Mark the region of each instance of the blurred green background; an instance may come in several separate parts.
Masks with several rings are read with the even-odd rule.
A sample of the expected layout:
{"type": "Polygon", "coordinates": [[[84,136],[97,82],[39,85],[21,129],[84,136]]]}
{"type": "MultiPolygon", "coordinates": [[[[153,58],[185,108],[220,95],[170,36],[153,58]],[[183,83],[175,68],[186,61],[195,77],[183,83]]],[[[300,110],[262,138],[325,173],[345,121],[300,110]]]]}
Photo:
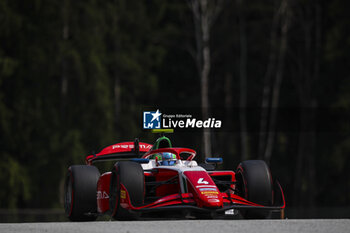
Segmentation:
{"type": "MultiPolygon", "coordinates": [[[[350,206],[350,133],[350,79],[349,70],[350,60],[349,1],[301,0],[251,0],[206,0],[113,0],[97,1],[49,0],[0,0],[0,207],[3,211],[21,209],[62,209],[63,185],[66,169],[73,164],[83,164],[85,156],[116,142],[133,140],[136,136],[151,144],[156,136],[142,130],[142,111],[168,108],[183,109],[183,113],[191,113],[191,109],[204,110],[203,117],[214,116],[219,111],[226,128],[212,132],[209,138],[211,155],[224,157],[224,169],[235,169],[240,161],[246,159],[263,159],[269,163],[273,173],[280,181],[285,191],[287,206],[292,208],[345,207],[350,206]],[[298,121],[297,127],[291,126],[290,116],[298,121]]],[[[201,131],[175,133],[171,137],[175,146],[184,146],[196,149],[201,160],[206,153],[201,131]]]]}

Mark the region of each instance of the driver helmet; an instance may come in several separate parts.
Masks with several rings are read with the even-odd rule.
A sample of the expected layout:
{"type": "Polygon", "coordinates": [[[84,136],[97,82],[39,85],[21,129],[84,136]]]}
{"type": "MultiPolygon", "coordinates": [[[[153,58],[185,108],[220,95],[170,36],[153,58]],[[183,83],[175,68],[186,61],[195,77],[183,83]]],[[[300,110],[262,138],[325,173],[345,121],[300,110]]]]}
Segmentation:
{"type": "Polygon", "coordinates": [[[172,153],[168,152],[165,152],[161,153],[161,161],[159,161],[159,164],[165,166],[171,166],[175,165],[176,161],[176,155],[172,153]]]}

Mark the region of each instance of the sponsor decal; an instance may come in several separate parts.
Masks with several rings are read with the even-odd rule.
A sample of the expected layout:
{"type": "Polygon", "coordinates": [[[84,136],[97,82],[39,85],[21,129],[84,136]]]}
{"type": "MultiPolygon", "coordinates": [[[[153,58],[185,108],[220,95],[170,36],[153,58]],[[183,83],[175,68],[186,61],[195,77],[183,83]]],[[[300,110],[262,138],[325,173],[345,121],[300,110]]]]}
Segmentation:
{"type": "Polygon", "coordinates": [[[225,215],[234,215],[239,214],[237,213],[239,212],[234,209],[230,209],[225,211],[225,215]]]}
{"type": "Polygon", "coordinates": [[[216,191],[201,191],[201,194],[204,195],[217,195],[220,194],[216,191]]]}
{"type": "Polygon", "coordinates": [[[208,202],[220,202],[220,200],[216,199],[209,199],[208,202]]]}
{"type": "Polygon", "coordinates": [[[111,149],[118,149],[120,148],[125,149],[129,149],[127,148],[132,149],[134,148],[134,145],[115,145],[111,147],[113,148],[111,149]]]}
{"type": "MultiPolygon", "coordinates": [[[[122,144],[123,145],[114,145],[113,144],[112,149],[120,149],[118,148],[125,149],[134,149],[134,145],[132,144],[128,145],[127,143],[126,145],[122,144]]],[[[142,149],[149,149],[153,146],[151,145],[139,145],[139,148],[142,149]]]]}
{"type": "Polygon", "coordinates": [[[209,184],[209,182],[204,180],[204,178],[199,178],[197,182],[199,184],[209,184]]]}
{"type": "Polygon", "coordinates": [[[120,193],[120,198],[122,199],[126,199],[126,191],[125,190],[121,190],[120,193]]]}
{"type": "Polygon", "coordinates": [[[197,185],[196,188],[198,188],[211,187],[216,188],[216,186],[214,185],[197,185]]]}
{"type": "Polygon", "coordinates": [[[217,189],[215,188],[199,188],[200,191],[217,191],[217,189]]]}
{"type": "Polygon", "coordinates": [[[206,195],[206,198],[211,199],[217,199],[219,197],[217,196],[210,196],[206,195]]]}
{"type": "Polygon", "coordinates": [[[97,191],[97,197],[98,201],[100,199],[109,199],[109,195],[104,191],[103,192],[99,191],[97,191]]]}

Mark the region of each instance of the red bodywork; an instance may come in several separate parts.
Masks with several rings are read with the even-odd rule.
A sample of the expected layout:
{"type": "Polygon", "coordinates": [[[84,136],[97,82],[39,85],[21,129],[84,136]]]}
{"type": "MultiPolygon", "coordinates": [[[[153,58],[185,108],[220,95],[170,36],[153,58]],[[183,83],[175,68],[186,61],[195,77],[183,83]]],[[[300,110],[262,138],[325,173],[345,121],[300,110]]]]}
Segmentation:
{"type": "MultiPolygon", "coordinates": [[[[188,206],[193,208],[213,210],[221,210],[237,208],[247,208],[251,207],[258,208],[284,209],[285,203],[283,193],[281,188],[278,183],[281,194],[281,203],[273,208],[259,205],[248,201],[234,193],[236,177],[234,171],[206,171],[198,167],[193,169],[189,168],[179,172],[171,166],[168,168],[161,166],[144,171],[145,182],[150,179],[157,182],[169,180],[173,177],[177,176],[178,182],[174,183],[161,185],[157,187],[155,193],[156,197],[155,201],[146,203],[142,206],[135,207],[131,203],[128,191],[121,183],[120,206],[126,209],[137,211],[155,210],[167,207],[179,207],[188,206]],[[230,190],[222,193],[212,179],[223,177],[230,182],[230,190]],[[181,183],[185,188],[181,190],[181,183]]],[[[90,155],[86,157],[86,163],[90,165],[96,160],[103,159],[111,155],[123,157],[119,155],[127,155],[134,150],[134,142],[125,142],[112,145],[104,149],[99,153],[95,155],[90,155]]],[[[100,176],[97,187],[97,209],[99,213],[107,213],[109,210],[109,195],[111,172],[106,172],[100,176]]],[[[140,143],[139,152],[144,153],[142,158],[147,159],[153,154],[163,152],[170,152],[176,154],[177,159],[181,160],[181,153],[187,153],[191,155],[185,161],[191,161],[195,156],[195,150],[184,148],[165,148],[151,151],[152,144],[140,143]]]]}
{"type": "Polygon", "coordinates": [[[111,172],[107,172],[101,175],[97,185],[97,209],[99,213],[104,213],[109,210],[109,200],[110,184],[111,172]]]}
{"type": "MultiPolygon", "coordinates": [[[[85,160],[88,165],[90,165],[95,161],[105,159],[109,157],[114,158],[124,158],[129,155],[129,157],[135,157],[135,147],[134,142],[122,142],[124,143],[119,143],[111,145],[105,148],[100,152],[97,154],[87,156],[85,160]]],[[[143,153],[148,152],[152,147],[152,145],[150,144],[140,142],[138,148],[139,148],[138,152],[143,153]]]]}

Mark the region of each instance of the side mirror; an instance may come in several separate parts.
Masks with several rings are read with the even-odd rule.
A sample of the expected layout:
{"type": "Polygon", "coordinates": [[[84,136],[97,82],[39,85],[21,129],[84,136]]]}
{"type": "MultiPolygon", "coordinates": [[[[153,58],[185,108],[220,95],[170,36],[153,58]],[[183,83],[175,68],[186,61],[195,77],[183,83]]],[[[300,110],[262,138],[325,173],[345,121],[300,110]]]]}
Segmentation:
{"type": "Polygon", "coordinates": [[[207,163],[211,163],[218,164],[223,162],[223,159],[221,158],[206,158],[205,162],[207,163]]]}
{"type": "Polygon", "coordinates": [[[141,158],[135,158],[130,160],[133,162],[140,163],[146,163],[144,164],[149,163],[149,159],[141,158]]]}

